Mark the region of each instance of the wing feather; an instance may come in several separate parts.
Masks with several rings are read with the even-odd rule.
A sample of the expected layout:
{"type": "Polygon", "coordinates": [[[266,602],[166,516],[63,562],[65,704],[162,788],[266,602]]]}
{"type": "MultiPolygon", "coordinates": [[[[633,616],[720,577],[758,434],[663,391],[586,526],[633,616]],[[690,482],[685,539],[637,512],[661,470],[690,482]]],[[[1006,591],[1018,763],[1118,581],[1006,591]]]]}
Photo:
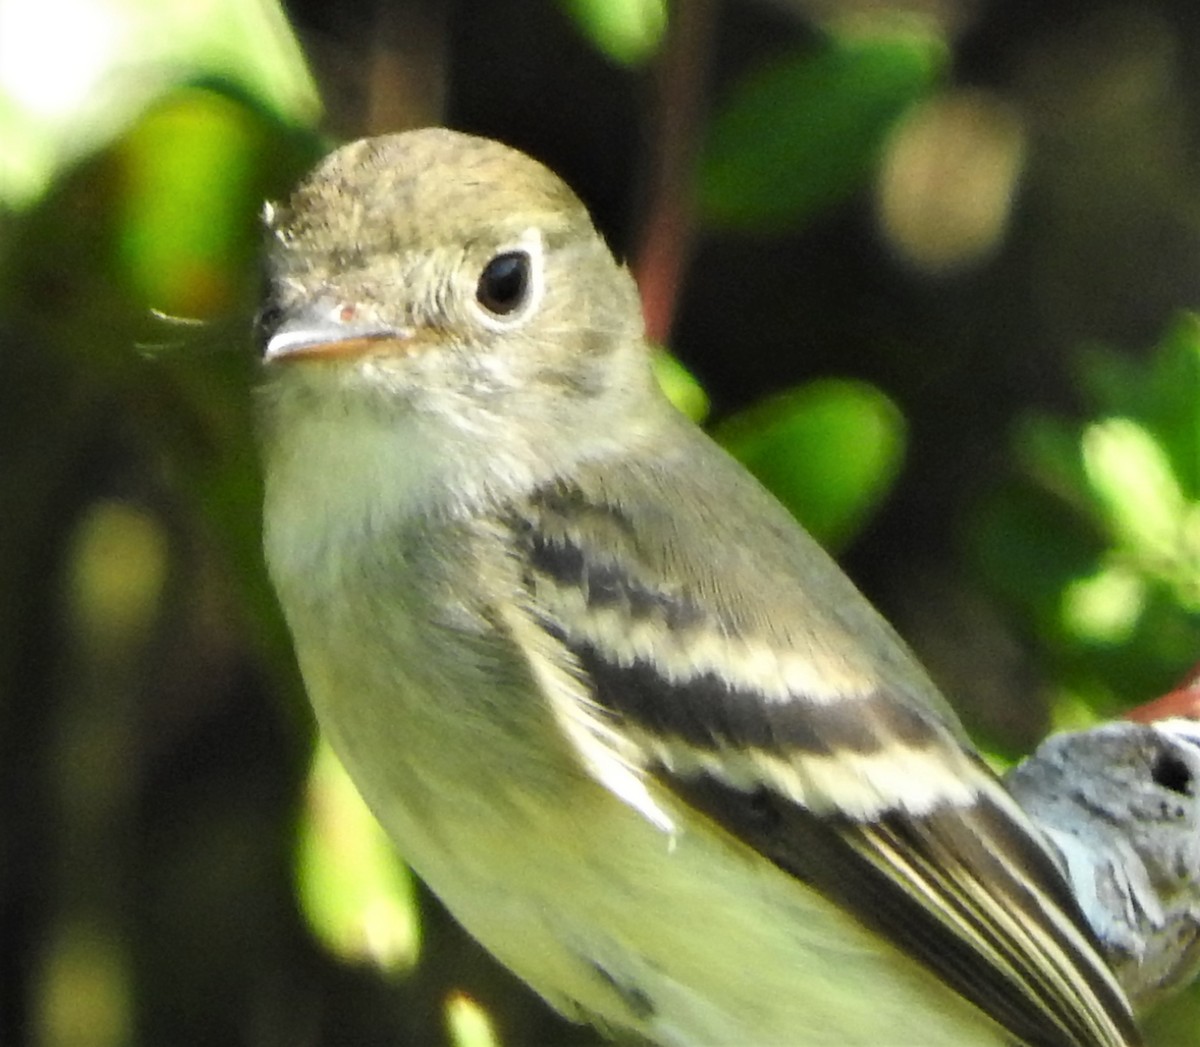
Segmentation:
{"type": "Polygon", "coordinates": [[[930,970],[1026,1044],[1050,1047],[1115,1047],[1141,1042],[1123,995],[1102,960],[1065,880],[1021,812],[966,744],[957,722],[903,645],[827,558],[773,501],[718,454],[705,464],[725,475],[677,494],[711,525],[702,545],[671,525],[672,490],[696,469],[625,477],[617,498],[601,470],[540,490],[507,524],[524,559],[529,615],[562,647],[598,738],[621,737],[620,764],[656,780],[738,840],[840,905],[930,970]],[[730,488],[745,495],[740,506],[714,505],[709,493],[730,488]],[[749,511],[757,517],[752,549],[740,542],[739,523],[749,511]]]}

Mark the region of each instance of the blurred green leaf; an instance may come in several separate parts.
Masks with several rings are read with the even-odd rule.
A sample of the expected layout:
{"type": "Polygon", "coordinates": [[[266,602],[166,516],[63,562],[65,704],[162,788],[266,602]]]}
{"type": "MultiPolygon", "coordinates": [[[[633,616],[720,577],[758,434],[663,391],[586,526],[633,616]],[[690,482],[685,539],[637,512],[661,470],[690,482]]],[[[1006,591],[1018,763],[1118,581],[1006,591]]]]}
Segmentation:
{"type": "Polygon", "coordinates": [[[1090,403],[1110,414],[1142,417],[1151,406],[1147,400],[1148,385],[1146,367],[1139,361],[1129,356],[1116,352],[1105,346],[1089,345],[1079,352],[1078,379],[1090,403]]]}
{"type": "MultiPolygon", "coordinates": [[[[122,425],[161,455],[164,478],[180,499],[204,515],[245,601],[247,634],[265,640],[280,671],[291,671],[293,656],[263,569],[259,528],[261,492],[252,434],[252,390],[259,376],[250,344],[250,319],[258,285],[259,215],[263,199],[276,193],[313,160],[319,145],[315,133],[282,122],[237,92],[188,86],[164,94],[117,140],[76,165],[34,206],[12,221],[0,253],[0,311],[31,345],[53,346],[76,390],[77,402],[49,427],[54,437],[40,440],[44,449],[69,436],[69,428],[94,429],[117,402],[121,404],[122,425]]],[[[30,517],[28,541],[37,542],[37,521],[30,517]]],[[[43,473],[54,456],[46,449],[38,466],[43,473]]]]}
{"type": "Polygon", "coordinates": [[[69,592],[77,640],[105,659],[118,658],[143,642],[155,623],[168,571],[167,536],[160,520],[134,506],[114,500],[103,500],[91,507],[81,522],[70,559],[69,592]]]}
{"type": "Polygon", "coordinates": [[[1094,644],[1117,644],[1126,642],[1131,638],[1146,607],[1147,595],[1144,579],[1127,564],[1117,563],[1103,566],[1091,576],[1074,581],[1065,587],[1062,594],[1061,618],[1067,631],[1083,641],[1094,644]]]}
{"type": "Polygon", "coordinates": [[[1195,406],[1200,395],[1200,321],[1193,314],[1185,314],[1177,320],[1161,342],[1151,360],[1144,363],[1101,347],[1091,347],[1081,358],[1080,379],[1095,403],[1107,409],[1108,413],[1133,417],[1148,429],[1169,457],[1172,471],[1187,497],[1200,497],[1200,417],[1195,406]]]}
{"type": "Polygon", "coordinates": [[[1107,409],[1107,413],[1134,418],[1148,429],[1169,457],[1172,470],[1187,497],[1200,497],[1200,413],[1195,409],[1200,393],[1200,320],[1194,314],[1184,314],[1175,321],[1148,362],[1142,362],[1101,347],[1091,347],[1081,358],[1080,379],[1095,403],[1107,409]]]}
{"type": "Polygon", "coordinates": [[[488,1013],[480,1004],[470,997],[460,992],[456,992],[450,996],[446,1004],[446,1021],[453,1047],[499,1047],[500,1042],[488,1013]]]}
{"type": "Polygon", "coordinates": [[[109,925],[93,916],[65,919],[47,935],[39,961],[42,997],[38,1002],[37,1026],[41,1043],[97,1047],[123,1047],[136,1042],[134,1033],[135,987],[128,955],[130,944],[120,928],[109,925]]]}
{"type": "Polygon", "coordinates": [[[242,90],[278,118],[295,123],[314,124],[320,112],[316,89],[297,43],[277,0],[203,0],[152,4],[142,0],[6,0],[0,7],[4,32],[5,67],[0,74],[0,192],[0,206],[26,207],[67,167],[116,136],[153,100],[187,80],[218,79],[242,90]],[[49,57],[46,41],[53,41],[53,58],[49,57]]]}
{"type": "Polygon", "coordinates": [[[1081,359],[1081,377],[1092,402],[1091,417],[1082,423],[1032,414],[1020,423],[1013,442],[1022,478],[991,499],[971,525],[975,559],[991,587],[1009,601],[1018,615],[1034,622],[1065,701],[1090,701],[1093,709],[1110,708],[1119,697],[1123,681],[1139,681],[1145,698],[1172,685],[1200,654],[1200,501],[1196,496],[1196,477],[1200,464],[1200,339],[1195,318],[1187,316],[1176,322],[1147,361],[1130,358],[1092,346],[1081,359]]]}
{"type": "Polygon", "coordinates": [[[988,586],[1024,617],[1031,619],[1038,633],[1057,639],[1062,630],[1059,612],[1063,591],[1080,579],[1092,574],[1106,546],[1104,534],[1088,520],[1080,517],[1066,501],[1045,490],[1027,483],[1014,482],[995,492],[978,510],[967,529],[973,557],[988,586]]]}
{"type": "Polygon", "coordinates": [[[760,479],[824,545],[833,549],[845,544],[886,495],[898,473],[905,446],[905,426],[901,412],[880,390],[865,383],[827,378],[787,392],[725,421],[713,435],[760,479]]]}
{"type": "Polygon", "coordinates": [[[1177,537],[1185,504],[1166,455],[1150,433],[1130,418],[1106,418],[1086,426],[1081,437],[1084,466],[1092,495],[1103,511],[1116,544],[1139,556],[1157,558],[1167,557],[1177,537]]]}
{"type": "Polygon", "coordinates": [[[699,212],[710,225],[763,230],[782,222],[793,228],[863,187],[872,175],[888,131],[911,104],[930,91],[946,61],[946,49],[940,38],[911,31],[867,37],[831,38],[818,50],[791,55],[758,70],[739,86],[716,114],[702,155],[699,176],[699,212]]]}
{"type": "Polygon", "coordinates": [[[560,0],[561,6],[589,40],[610,59],[622,65],[638,65],[650,59],[658,50],[666,31],[668,14],[665,0],[560,0]]]}
{"type": "Polygon", "coordinates": [[[254,173],[267,129],[249,109],[216,92],[194,89],[176,92],[148,111],[120,141],[116,153],[124,178],[124,216],[120,226],[119,253],[136,295],[165,313],[187,317],[211,316],[229,308],[240,296],[228,281],[243,277],[246,247],[254,241],[246,219],[258,210],[254,173]]]}
{"type": "Polygon", "coordinates": [[[1171,461],[1173,470],[1187,498],[1200,501],[1200,398],[1200,318],[1193,314],[1186,314],[1175,323],[1153,359],[1147,385],[1152,408],[1145,419],[1155,430],[1171,461]]]}
{"type": "Polygon", "coordinates": [[[411,876],[327,744],[319,743],[309,776],[307,803],[301,828],[297,865],[300,903],[311,927],[328,948],[341,959],[356,962],[368,961],[386,970],[409,970],[416,962],[420,945],[420,923],[411,876]]]}
{"type": "Polygon", "coordinates": [[[1060,419],[1037,413],[1031,413],[1018,421],[1013,438],[1015,456],[1018,465],[1044,489],[1067,502],[1073,502],[1081,509],[1087,508],[1086,498],[1087,480],[1082,459],[1078,428],[1060,419]]]}
{"type": "Polygon", "coordinates": [[[709,399],[702,386],[677,358],[665,350],[656,348],[651,352],[651,360],[657,381],[665,394],[678,410],[694,421],[701,422],[707,417],[710,407],[709,399]]]}

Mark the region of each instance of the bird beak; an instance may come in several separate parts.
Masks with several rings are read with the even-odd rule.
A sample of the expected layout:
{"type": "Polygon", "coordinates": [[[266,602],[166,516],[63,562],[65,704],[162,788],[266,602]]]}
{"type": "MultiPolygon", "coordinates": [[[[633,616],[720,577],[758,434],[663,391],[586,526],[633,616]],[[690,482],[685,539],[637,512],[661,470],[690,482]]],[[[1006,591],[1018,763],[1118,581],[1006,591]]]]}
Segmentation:
{"type": "Polygon", "coordinates": [[[407,355],[413,351],[414,330],[378,324],[344,322],[326,313],[322,315],[305,310],[300,313],[287,317],[272,330],[263,353],[263,362],[269,364],[305,359],[345,359],[380,352],[389,352],[407,355]]]}

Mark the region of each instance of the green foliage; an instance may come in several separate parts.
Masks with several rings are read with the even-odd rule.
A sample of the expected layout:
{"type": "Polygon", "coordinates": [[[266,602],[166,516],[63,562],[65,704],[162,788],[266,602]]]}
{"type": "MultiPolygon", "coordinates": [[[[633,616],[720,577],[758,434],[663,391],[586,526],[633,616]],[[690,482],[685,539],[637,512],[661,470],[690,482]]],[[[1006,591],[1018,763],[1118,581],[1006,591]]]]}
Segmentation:
{"type": "Polygon", "coordinates": [[[663,349],[657,348],[652,351],[652,362],[659,385],[677,409],[694,421],[701,422],[707,417],[710,406],[709,399],[702,386],[678,359],[663,349]]]}
{"type": "Polygon", "coordinates": [[[844,547],[883,499],[896,477],[904,453],[905,431],[902,413],[881,391],[865,383],[842,380],[822,380],[778,395],[722,423],[713,434],[779,498],[820,542],[831,548],[844,547]]]}
{"type": "MultiPolygon", "coordinates": [[[[478,954],[416,888],[323,751],[316,758],[291,651],[262,567],[248,329],[256,292],[260,210],[323,150],[315,90],[293,32],[272,0],[217,0],[201,5],[115,0],[72,3],[69,34],[51,22],[61,5],[10,0],[4,12],[6,67],[0,80],[0,337],[0,500],[0,751],[7,773],[0,820],[33,810],[18,847],[5,838],[0,921],[32,894],[49,899],[43,911],[3,925],[25,927],[38,970],[19,986],[39,1042],[112,1043],[595,1043],[594,1034],[565,1027],[478,954]],[[12,856],[53,854],[49,874],[12,856]]],[[[1028,414],[1013,440],[1019,474],[977,513],[972,531],[975,562],[1033,642],[1060,692],[1060,718],[1072,699],[1090,715],[1168,688],[1200,653],[1200,333],[1187,316],[1145,363],[1102,349],[1083,355],[1079,374],[1090,412],[1082,421],[1028,414]]],[[[888,28],[866,36],[825,35],[800,51],[758,62],[720,103],[704,143],[694,187],[702,222],[716,230],[797,230],[870,186],[897,120],[940,87],[950,55],[937,36],[888,28]]],[[[896,482],[918,406],[898,383],[821,378],[773,396],[715,427],[715,434],[828,546],[845,547],[896,482]]],[[[557,0],[591,44],[621,66],[643,63],[662,48],[666,5],[658,0],[557,0]]],[[[497,42],[496,110],[579,128],[579,112],[555,113],[553,92],[529,108],[530,55],[510,69],[497,42]]],[[[667,395],[692,419],[708,416],[708,395],[679,361],[662,351],[654,361],[667,395]]],[[[761,360],[772,350],[753,316],[739,317],[740,351],[761,360]]],[[[690,360],[703,354],[701,340],[673,347],[690,360]]],[[[870,364],[848,359],[845,372],[865,375],[870,364]]]]}
{"type": "Polygon", "coordinates": [[[1033,624],[1055,675],[1098,714],[1171,688],[1200,654],[1200,322],[1186,315],[1175,324],[1148,360],[1139,363],[1108,350],[1093,349],[1081,357],[1081,383],[1089,397],[1089,417],[1078,422],[1040,414],[1027,414],[1015,434],[1014,449],[1021,475],[980,509],[972,529],[974,553],[984,576],[1020,617],[1033,624]]]}
{"type": "Polygon", "coordinates": [[[208,0],[201,6],[182,3],[148,3],[144,0],[77,0],[45,5],[33,0],[9,0],[4,9],[5,65],[0,94],[0,207],[18,208],[35,200],[65,169],[111,142],[136,120],[144,108],[186,82],[206,78],[228,85],[282,120],[310,127],[320,115],[316,89],[296,40],[276,0],[208,0]]]}
{"type": "Polygon", "coordinates": [[[608,58],[621,65],[634,66],[644,63],[657,52],[667,27],[667,0],[559,0],[560,5],[572,19],[584,35],[608,58]]]}
{"type": "Polygon", "coordinates": [[[474,1000],[463,994],[453,994],[446,1003],[446,1021],[453,1047],[499,1047],[500,1042],[486,1010],[474,1000]]]}
{"type": "Polygon", "coordinates": [[[410,874],[329,747],[324,743],[318,745],[308,776],[307,797],[300,828],[296,865],[299,899],[308,922],[325,946],[344,962],[371,963],[386,972],[410,971],[419,958],[420,920],[410,874]]]}
{"type": "Polygon", "coordinates": [[[809,48],[755,69],[716,111],[702,155],[697,188],[701,218],[712,226],[766,231],[782,226],[792,230],[868,185],[889,131],[910,105],[931,91],[945,63],[946,53],[940,38],[906,29],[868,36],[829,37],[816,49],[809,48]]]}

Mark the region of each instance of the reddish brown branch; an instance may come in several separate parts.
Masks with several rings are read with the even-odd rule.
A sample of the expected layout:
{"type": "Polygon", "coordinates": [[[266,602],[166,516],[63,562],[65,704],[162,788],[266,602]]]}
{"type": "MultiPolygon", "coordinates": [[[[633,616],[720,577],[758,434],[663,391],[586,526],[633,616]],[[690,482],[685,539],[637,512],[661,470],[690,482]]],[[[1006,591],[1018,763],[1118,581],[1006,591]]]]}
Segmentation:
{"type": "Polygon", "coordinates": [[[647,335],[653,342],[664,343],[669,335],[694,234],[694,174],[716,10],[715,0],[682,0],[673,6],[666,40],[657,65],[655,83],[656,102],[650,132],[645,218],[633,269],[642,295],[647,335]]]}

